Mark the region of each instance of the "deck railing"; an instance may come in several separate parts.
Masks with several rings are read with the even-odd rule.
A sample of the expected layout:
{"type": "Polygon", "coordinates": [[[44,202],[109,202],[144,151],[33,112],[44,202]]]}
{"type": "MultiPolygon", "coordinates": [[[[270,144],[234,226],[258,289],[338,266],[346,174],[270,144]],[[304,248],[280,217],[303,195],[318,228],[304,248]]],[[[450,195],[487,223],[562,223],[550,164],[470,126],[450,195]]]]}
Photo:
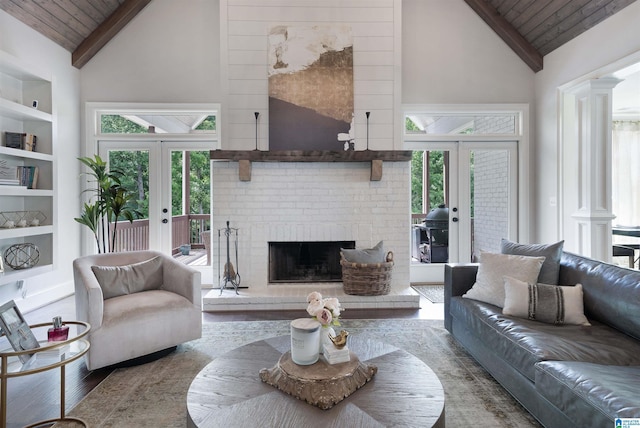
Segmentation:
{"type": "MultiPolygon", "coordinates": [[[[188,215],[172,216],[172,253],[178,253],[181,245],[189,244],[195,249],[205,247],[201,237],[201,233],[209,229],[210,214],[194,214],[188,215]]],[[[119,221],[117,225],[116,234],[116,247],[113,251],[129,251],[144,250],[149,248],[149,219],[140,219],[132,222],[124,221],[119,221]]]]}
{"type": "Polygon", "coordinates": [[[426,217],[427,214],[417,213],[419,214],[413,213],[411,215],[411,219],[412,225],[419,224],[421,224],[426,217]]]}
{"type": "MultiPolygon", "coordinates": [[[[136,251],[149,249],[149,219],[143,219],[141,220],[135,220],[131,223],[127,221],[120,221],[117,223],[116,234],[116,244],[113,251],[117,252],[124,251],[136,251]]],[[[113,228],[113,223],[109,226],[113,228]]]]}

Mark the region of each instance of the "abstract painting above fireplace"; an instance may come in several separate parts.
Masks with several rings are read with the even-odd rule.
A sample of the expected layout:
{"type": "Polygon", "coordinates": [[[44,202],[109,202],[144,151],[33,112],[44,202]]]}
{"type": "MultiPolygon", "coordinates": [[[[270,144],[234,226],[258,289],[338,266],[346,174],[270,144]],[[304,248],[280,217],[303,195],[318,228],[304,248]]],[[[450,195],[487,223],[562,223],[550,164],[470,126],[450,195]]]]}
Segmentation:
{"type": "Polygon", "coordinates": [[[293,26],[276,25],[269,31],[268,73],[269,95],[269,150],[344,150],[353,144],[354,85],[353,78],[353,40],[350,26],[341,24],[333,25],[293,26]]]}

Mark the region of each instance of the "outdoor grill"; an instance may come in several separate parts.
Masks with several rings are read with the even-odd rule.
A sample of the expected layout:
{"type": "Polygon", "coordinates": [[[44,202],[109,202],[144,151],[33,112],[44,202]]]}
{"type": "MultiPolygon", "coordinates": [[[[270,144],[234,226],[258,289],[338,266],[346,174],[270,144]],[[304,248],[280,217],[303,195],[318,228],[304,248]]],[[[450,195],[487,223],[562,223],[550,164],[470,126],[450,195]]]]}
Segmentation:
{"type": "Polygon", "coordinates": [[[428,213],[423,222],[431,245],[444,246],[448,246],[449,209],[443,204],[442,204],[435,208],[428,213]]]}

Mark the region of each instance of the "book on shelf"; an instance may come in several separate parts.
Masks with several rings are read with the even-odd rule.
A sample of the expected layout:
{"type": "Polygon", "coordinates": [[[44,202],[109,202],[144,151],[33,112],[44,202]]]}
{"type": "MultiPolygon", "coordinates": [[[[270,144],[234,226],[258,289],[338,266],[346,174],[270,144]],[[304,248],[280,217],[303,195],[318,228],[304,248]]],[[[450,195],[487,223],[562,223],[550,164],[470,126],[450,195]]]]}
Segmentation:
{"type": "Polygon", "coordinates": [[[29,189],[33,189],[37,188],[37,185],[39,173],[39,168],[36,166],[17,166],[8,164],[6,160],[0,160],[0,185],[7,186],[25,186],[29,189]]]}
{"type": "Polygon", "coordinates": [[[25,186],[29,189],[37,189],[37,184],[39,172],[39,168],[36,166],[19,166],[17,172],[18,178],[20,182],[20,185],[25,186]]]}
{"type": "Polygon", "coordinates": [[[36,151],[37,136],[33,134],[27,133],[21,133],[5,132],[5,143],[6,147],[25,150],[28,151],[36,151]]]}
{"type": "Polygon", "coordinates": [[[36,150],[37,137],[36,135],[27,133],[24,137],[22,149],[28,151],[30,151],[35,152],[36,150]]]}

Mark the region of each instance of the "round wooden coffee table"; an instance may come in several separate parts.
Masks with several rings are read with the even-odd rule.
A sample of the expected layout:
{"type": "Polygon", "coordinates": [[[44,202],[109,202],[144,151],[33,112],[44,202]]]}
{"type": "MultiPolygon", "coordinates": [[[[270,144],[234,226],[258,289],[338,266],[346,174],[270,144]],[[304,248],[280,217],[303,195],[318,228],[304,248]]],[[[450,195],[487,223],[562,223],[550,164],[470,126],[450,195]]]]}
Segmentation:
{"type": "Polygon", "coordinates": [[[217,358],[200,371],[191,384],[187,397],[187,426],[200,428],[211,427],[321,427],[334,426],[357,427],[384,427],[391,426],[414,427],[445,427],[444,406],[445,402],[443,387],[431,368],[412,354],[381,342],[350,336],[348,345],[361,361],[378,366],[378,371],[372,380],[330,409],[324,410],[297,399],[260,380],[260,369],[273,367],[282,354],[290,350],[290,336],[280,336],[251,343],[235,349],[217,358]]]}

